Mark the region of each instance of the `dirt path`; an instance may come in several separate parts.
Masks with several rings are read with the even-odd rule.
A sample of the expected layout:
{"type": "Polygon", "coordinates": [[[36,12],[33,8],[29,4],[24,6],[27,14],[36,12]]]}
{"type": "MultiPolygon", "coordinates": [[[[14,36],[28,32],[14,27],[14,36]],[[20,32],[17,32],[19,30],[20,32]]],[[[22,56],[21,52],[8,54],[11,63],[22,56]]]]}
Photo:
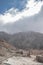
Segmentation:
{"type": "Polygon", "coordinates": [[[35,61],[34,60],[35,57],[33,55],[31,58],[27,57],[16,57],[14,56],[2,62],[6,64],[4,65],[9,65],[7,64],[12,65],[43,65],[42,63],[39,63],[35,61]]]}

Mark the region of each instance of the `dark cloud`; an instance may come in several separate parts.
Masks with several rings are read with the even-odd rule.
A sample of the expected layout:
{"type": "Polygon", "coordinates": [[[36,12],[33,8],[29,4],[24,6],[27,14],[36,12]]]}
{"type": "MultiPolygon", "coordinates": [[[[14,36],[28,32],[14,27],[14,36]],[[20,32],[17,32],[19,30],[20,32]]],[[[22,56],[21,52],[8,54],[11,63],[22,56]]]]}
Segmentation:
{"type": "Polygon", "coordinates": [[[34,0],[37,1],[43,1],[43,0],[34,0]]]}

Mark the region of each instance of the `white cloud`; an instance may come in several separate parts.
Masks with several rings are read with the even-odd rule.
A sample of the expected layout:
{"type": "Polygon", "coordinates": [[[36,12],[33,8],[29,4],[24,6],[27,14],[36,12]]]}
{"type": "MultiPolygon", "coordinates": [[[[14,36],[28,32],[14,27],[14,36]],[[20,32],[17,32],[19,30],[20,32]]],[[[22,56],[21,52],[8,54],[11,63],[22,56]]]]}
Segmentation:
{"type": "Polygon", "coordinates": [[[41,2],[42,1],[38,2],[34,2],[34,0],[29,0],[31,1],[28,0],[28,2],[25,9],[20,12],[19,13],[18,9],[12,8],[7,11],[3,14],[0,14],[0,22],[3,22],[4,24],[9,23],[15,22],[19,20],[20,19],[22,19],[26,17],[32,16],[38,13],[39,13],[40,10],[43,4],[43,1],[41,2]]]}

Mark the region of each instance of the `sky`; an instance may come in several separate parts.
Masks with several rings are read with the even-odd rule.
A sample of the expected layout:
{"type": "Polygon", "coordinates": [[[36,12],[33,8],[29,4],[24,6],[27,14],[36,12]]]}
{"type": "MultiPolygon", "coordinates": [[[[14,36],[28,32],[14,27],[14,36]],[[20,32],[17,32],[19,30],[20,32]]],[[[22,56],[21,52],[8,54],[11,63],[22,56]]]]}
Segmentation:
{"type": "MultiPolygon", "coordinates": [[[[34,16],[40,14],[40,12],[43,6],[43,0],[0,0],[0,30],[6,30],[6,31],[12,30],[10,29],[10,25],[13,26],[13,23],[14,23],[14,26],[15,26],[15,23],[17,23],[18,25],[19,21],[20,21],[21,24],[21,20],[22,20],[22,22],[26,19],[26,21],[25,22],[27,22],[27,20],[29,21],[31,19],[31,17],[34,17],[33,20],[34,20],[34,18],[37,18],[37,16],[34,16]],[[8,30],[8,27],[7,26],[9,26],[9,30],[8,30]],[[4,26],[4,29],[3,26],[4,26]],[[28,19],[27,19],[28,18],[28,19]],[[30,19],[29,18],[30,18],[30,19]],[[6,28],[5,28],[6,27],[6,28]]],[[[26,29],[28,26],[32,26],[34,24],[34,26],[35,26],[35,24],[37,22],[38,24],[43,22],[39,22],[39,20],[38,21],[34,21],[34,23],[31,21],[31,22],[28,22],[28,26],[26,26],[26,29]],[[32,23],[30,24],[30,23],[32,23]]],[[[38,30],[36,30],[37,31],[39,30],[39,28],[42,28],[41,25],[38,27],[38,30]]],[[[35,30],[33,30],[33,28],[31,28],[29,27],[29,30],[32,30],[35,31],[35,30]]],[[[22,31],[17,29],[17,27],[16,27],[16,31],[22,31]]],[[[36,29],[37,27],[34,27],[34,29],[36,29]]],[[[38,32],[43,32],[43,30],[38,32]]],[[[25,25],[25,23],[22,24],[22,25],[25,25]]],[[[15,27],[13,27],[13,30],[15,27]]],[[[18,26],[17,24],[16,26],[18,26]]],[[[24,28],[25,26],[23,26],[24,28]]],[[[21,28],[19,27],[19,28],[21,28]]],[[[39,18],[39,17],[38,18],[39,18]]],[[[19,24],[20,25],[20,24],[19,24]]],[[[41,29],[40,29],[41,30],[41,29]]],[[[11,32],[11,31],[10,32],[11,32]]]]}

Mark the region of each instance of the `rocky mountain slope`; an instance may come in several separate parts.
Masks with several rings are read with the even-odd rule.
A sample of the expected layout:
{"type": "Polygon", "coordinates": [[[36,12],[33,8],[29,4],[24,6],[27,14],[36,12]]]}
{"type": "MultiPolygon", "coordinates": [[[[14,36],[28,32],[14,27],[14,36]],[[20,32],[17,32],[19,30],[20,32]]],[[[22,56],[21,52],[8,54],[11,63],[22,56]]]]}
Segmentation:
{"type": "Polygon", "coordinates": [[[0,40],[0,57],[2,57],[6,56],[6,58],[8,53],[8,55],[12,52],[13,52],[14,49],[15,51],[15,47],[14,47],[10,44],[9,44],[4,40],[0,40]]]}
{"type": "Polygon", "coordinates": [[[32,31],[28,32],[22,32],[14,34],[8,34],[4,32],[2,34],[0,31],[0,39],[2,39],[9,43],[10,44],[11,44],[17,48],[26,49],[32,48],[33,49],[43,49],[43,34],[37,32],[33,32],[32,31]]]}

